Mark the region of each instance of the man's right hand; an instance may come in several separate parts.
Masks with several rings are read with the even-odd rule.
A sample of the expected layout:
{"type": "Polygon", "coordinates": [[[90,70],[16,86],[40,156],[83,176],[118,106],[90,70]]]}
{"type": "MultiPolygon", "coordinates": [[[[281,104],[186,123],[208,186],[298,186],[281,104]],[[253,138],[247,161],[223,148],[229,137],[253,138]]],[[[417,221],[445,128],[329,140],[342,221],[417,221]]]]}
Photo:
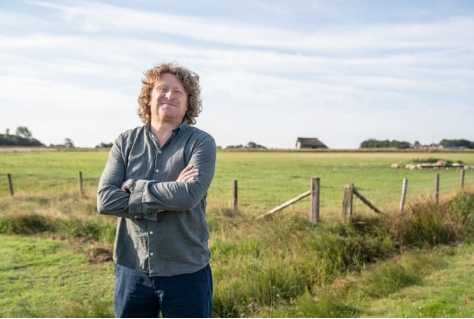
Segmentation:
{"type": "Polygon", "coordinates": [[[193,168],[193,166],[191,165],[187,165],[189,166],[185,167],[178,177],[177,181],[180,182],[188,182],[194,180],[199,175],[199,171],[197,168],[193,168]]]}

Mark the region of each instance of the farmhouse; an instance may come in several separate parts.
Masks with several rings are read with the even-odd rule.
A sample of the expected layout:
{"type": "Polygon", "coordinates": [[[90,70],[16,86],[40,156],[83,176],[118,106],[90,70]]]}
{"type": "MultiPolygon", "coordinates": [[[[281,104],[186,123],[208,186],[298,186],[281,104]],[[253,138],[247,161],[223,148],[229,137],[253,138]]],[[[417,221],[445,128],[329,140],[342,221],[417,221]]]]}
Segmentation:
{"type": "Polygon", "coordinates": [[[328,149],[328,147],[317,138],[308,138],[298,137],[296,143],[296,148],[299,149],[328,149]]]}

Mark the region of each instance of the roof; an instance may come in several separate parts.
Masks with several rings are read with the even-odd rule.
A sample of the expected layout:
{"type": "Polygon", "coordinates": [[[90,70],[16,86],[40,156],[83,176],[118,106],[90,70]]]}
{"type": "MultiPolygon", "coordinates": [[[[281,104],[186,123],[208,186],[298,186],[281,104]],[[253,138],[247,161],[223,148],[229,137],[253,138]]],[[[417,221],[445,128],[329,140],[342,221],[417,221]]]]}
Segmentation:
{"type": "Polygon", "coordinates": [[[326,148],[328,147],[317,138],[310,138],[298,137],[296,142],[298,145],[298,141],[301,145],[301,147],[322,148],[326,148]]]}

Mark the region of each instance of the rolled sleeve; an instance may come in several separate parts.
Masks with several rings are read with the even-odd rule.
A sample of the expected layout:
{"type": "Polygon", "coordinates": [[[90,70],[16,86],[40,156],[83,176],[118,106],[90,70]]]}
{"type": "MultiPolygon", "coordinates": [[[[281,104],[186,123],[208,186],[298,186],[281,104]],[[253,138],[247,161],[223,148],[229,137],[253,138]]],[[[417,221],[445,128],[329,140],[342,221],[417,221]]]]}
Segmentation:
{"type": "Polygon", "coordinates": [[[154,221],[158,220],[157,219],[157,214],[158,210],[153,210],[144,208],[144,204],[142,199],[144,191],[149,181],[143,180],[137,180],[132,191],[130,195],[129,204],[129,214],[135,214],[139,216],[143,215],[143,218],[154,221]]]}

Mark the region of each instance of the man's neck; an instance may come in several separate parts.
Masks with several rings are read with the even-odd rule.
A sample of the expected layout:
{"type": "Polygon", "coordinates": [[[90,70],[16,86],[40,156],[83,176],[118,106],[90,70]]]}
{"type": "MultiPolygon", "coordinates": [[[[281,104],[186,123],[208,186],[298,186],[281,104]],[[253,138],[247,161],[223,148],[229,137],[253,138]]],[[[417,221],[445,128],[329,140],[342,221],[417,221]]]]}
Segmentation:
{"type": "Polygon", "coordinates": [[[182,123],[160,122],[154,122],[152,121],[150,126],[150,130],[157,140],[158,140],[160,147],[164,145],[170,136],[171,136],[172,130],[179,126],[182,123]]]}

